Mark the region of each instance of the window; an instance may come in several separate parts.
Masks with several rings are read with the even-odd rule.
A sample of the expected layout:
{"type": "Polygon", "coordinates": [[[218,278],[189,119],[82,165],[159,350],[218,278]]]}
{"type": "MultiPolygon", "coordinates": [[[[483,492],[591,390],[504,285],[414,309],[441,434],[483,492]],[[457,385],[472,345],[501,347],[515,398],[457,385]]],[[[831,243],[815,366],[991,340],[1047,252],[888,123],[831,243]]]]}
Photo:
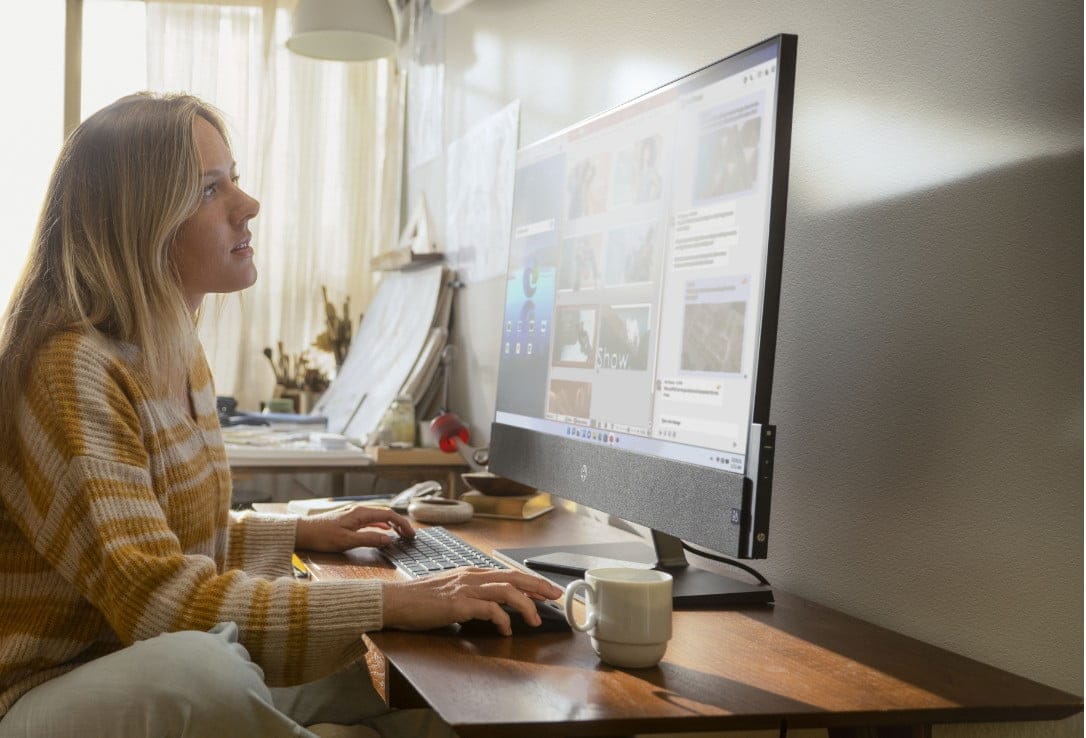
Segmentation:
{"type": "MultiPolygon", "coordinates": [[[[305,350],[324,328],[323,286],[336,305],[349,298],[354,310],[364,310],[371,293],[370,256],[398,240],[400,171],[402,158],[402,81],[394,63],[385,60],[361,64],[323,62],[296,56],[284,48],[291,24],[286,0],[270,3],[179,0],[83,0],[81,119],[120,97],[138,90],[194,93],[223,112],[245,189],[262,202],[261,214],[251,223],[259,275],[257,285],[219,307],[206,299],[202,338],[220,393],[237,395],[241,407],[254,409],[272,394],[274,379],[262,351],[282,341],[288,354],[305,350]]],[[[34,68],[36,73],[9,91],[25,114],[4,116],[4,234],[10,234],[0,253],[6,263],[23,263],[45,190],[46,181],[62,142],[65,0],[43,0],[26,4],[32,28],[3,49],[6,69],[34,68]]],[[[17,275],[0,274],[0,295],[5,305],[17,275]]]]}
{"type": "Polygon", "coordinates": [[[124,95],[148,88],[147,60],[147,4],[132,0],[84,0],[81,64],[82,74],[80,120],[124,95]]]}
{"type": "Polygon", "coordinates": [[[0,272],[0,312],[5,308],[21,270],[9,265],[20,265],[25,261],[44,197],[49,174],[63,142],[65,0],[38,0],[32,3],[23,3],[19,10],[19,33],[6,33],[4,43],[0,45],[0,66],[4,71],[5,114],[0,117],[0,231],[0,260],[5,266],[0,272]]]}

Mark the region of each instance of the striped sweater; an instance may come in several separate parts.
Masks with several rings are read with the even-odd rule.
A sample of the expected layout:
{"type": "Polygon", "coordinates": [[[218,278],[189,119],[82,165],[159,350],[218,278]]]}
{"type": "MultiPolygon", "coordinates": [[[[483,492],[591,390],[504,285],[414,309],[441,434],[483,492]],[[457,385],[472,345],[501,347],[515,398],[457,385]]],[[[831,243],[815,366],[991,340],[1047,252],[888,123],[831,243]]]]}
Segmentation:
{"type": "Polygon", "coordinates": [[[188,374],[195,419],[171,403],[150,397],[146,379],[124,347],[90,335],[66,331],[42,347],[18,407],[0,409],[18,413],[15,435],[0,441],[0,717],[28,689],[125,645],[169,631],[206,630],[222,620],[238,623],[241,641],[272,685],[307,682],[355,659],[364,651],[361,633],[381,627],[383,608],[379,581],[299,582],[290,576],[290,554],[294,546],[295,518],[230,513],[231,479],[219,428],[209,367],[201,353],[188,374]]]}

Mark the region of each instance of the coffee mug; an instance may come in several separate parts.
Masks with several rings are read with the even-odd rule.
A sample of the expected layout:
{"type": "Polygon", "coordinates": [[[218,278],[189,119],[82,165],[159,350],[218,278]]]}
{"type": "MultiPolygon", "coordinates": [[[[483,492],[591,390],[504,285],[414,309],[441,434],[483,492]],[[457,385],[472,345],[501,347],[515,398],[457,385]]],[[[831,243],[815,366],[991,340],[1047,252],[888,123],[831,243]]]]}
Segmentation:
{"type": "Polygon", "coordinates": [[[666,572],[628,568],[599,568],[586,571],[584,579],[571,582],[565,591],[565,616],[571,627],[578,631],[589,633],[593,649],[602,661],[615,666],[627,668],[642,668],[654,666],[664,655],[671,635],[672,603],[672,576],[666,572]],[[574,596],[583,591],[587,615],[583,623],[576,620],[573,611],[574,596]]]}

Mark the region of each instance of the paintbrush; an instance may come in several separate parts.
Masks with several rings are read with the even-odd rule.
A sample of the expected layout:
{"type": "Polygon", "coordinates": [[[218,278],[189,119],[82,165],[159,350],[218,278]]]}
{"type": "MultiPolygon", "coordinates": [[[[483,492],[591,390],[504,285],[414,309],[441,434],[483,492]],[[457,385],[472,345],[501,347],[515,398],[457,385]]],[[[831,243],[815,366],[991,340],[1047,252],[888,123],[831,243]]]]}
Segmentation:
{"type": "Polygon", "coordinates": [[[273,357],[273,352],[270,347],[266,347],[263,351],[263,353],[267,358],[272,369],[276,380],[276,383],[282,385],[283,383],[283,378],[281,377],[273,357]]]}

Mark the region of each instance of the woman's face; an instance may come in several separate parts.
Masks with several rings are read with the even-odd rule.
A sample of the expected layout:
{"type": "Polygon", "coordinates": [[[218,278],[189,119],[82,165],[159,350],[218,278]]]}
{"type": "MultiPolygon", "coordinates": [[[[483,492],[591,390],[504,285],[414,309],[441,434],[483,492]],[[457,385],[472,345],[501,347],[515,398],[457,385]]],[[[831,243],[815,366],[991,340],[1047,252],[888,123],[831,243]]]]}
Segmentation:
{"type": "Polygon", "coordinates": [[[170,256],[179,274],[183,293],[190,309],[195,312],[206,294],[234,292],[251,286],[257,277],[248,222],[259,213],[259,202],[242,191],[237,184],[236,165],[224,140],[215,127],[198,115],[192,127],[201,164],[200,203],[196,212],[183,223],[171,248],[170,256]]]}

